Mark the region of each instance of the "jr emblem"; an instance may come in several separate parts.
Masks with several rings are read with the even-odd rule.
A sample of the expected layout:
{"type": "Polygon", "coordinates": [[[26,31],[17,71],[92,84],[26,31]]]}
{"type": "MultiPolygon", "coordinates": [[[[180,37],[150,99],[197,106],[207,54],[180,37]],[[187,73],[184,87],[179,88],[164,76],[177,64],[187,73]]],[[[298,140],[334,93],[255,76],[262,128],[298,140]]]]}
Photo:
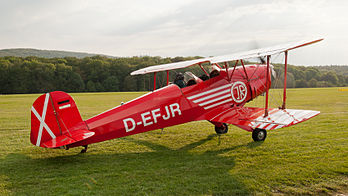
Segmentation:
{"type": "Polygon", "coordinates": [[[236,103],[240,103],[244,101],[246,99],[247,95],[247,90],[246,86],[243,82],[239,81],[238,81],[234,83],[231,88],[231,94],[233,99],[236,103]]]}

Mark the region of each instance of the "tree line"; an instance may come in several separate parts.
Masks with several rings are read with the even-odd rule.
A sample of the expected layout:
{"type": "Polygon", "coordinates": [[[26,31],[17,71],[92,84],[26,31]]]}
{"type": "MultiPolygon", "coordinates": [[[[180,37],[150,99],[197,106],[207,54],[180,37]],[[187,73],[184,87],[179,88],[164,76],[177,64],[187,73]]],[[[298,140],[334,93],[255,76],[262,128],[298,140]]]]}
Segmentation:
{"type": "MultiPolygon", "coordinates": [[[[348,86],[348,75],[337,74],[334,69],[328,69],[326,71],[320,70],[320,66],[315,67],[313,66],[309,67],[303,66],[297,66],[289,65],[287,75],[287,88],[305,88],[328,87],[337,87],[348,86]]],[[[276,88],[283,87],[284,73],[284,65],[278,64],[274,64],[274,68],[280,81],[275,81],[272,86],[276,88]]],[[[348,70],[348,66],[342,66],[341,65],[342,69],[348,70]]],[[[333,66],[335,68],[338,66],[333,66]]],[[[324,66],[327,68],[328,66],[324,66]]]]}
{"type": "MultiPolygon", "coordinates": [[[[0,57],[0,94],[27,93],[40,93],[58,90],[68,92],[106,92],[129,91],[148,91],[153,89],[153,74],[130,76],[131,72],[148,66],[194,59],[200,57],[176,57],[172,58],[152,57],[148,56],[138,57],[110,58],[103,56],[99,56],[80,58],[73,57],[57,58],[23,57],[10,57],[0,57]]],[[[348,76],[337,74],[333,71],[320,71],[315,67],[294,66],[288,65],[287,85],[289,88],[318,87],[348,86],[348,76]]],[[[277,88],[282,87],[283,82],[284,65],[274,65],[280,82],[275,81],[273,86],[277,88]]],[[[159,72],[156,78],[157,88],[165,85],[166,81],[166,72],[159,72]]],[[[170,71],[170,77],[172,81],[175,76],[175,71],[170,71]]],[[[195,71],[198,66],[194,66],[185,70],[195,71]]]]}

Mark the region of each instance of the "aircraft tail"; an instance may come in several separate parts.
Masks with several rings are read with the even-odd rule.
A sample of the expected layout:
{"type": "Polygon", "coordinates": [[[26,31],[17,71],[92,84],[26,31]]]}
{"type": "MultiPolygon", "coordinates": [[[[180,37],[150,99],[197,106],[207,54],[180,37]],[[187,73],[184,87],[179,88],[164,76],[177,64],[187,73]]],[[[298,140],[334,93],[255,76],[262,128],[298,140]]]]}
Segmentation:
{"type": "Polygon", "coordinates": [[[48,93],[42,95],[35,100],[31,109],[31,132],[30,137],[31,143],[37,146],[48,148],[52,148],[63,147],[70,144],[83,140],[90,137],[94,135],[94,132],[89,131],[87,126],[83,120],[72,97],[66,93],[61,91],[56,91],[48,93]]]}

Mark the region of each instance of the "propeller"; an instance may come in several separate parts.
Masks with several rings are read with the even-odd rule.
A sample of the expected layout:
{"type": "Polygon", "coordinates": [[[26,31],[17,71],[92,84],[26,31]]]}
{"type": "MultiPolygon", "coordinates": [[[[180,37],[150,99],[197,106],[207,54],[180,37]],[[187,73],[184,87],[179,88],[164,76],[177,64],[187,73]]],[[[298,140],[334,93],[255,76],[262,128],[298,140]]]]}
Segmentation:
{"type": "Polygon", "coordinates": [[[266,64],[266,62],[265,57],[259,57],[259,59],[261,63],[262,64],[266,64]]]}
{"type": "MultiPolygon", "coordinates": [[[[255,40],[253,40],[250,45],[251,49],[259,49],[260,47],[257,41],[255,40]]],[[[260,57],[258,57],[259,62],[262,64],[266,64],[266,61],[264,56],[260,57]]]]}
{"type": "Polygon", "coordinates": [[[274,66],[272,65],[270,65],[271,71],[271,73],[275,80],[277,78],[276,75],[276,71],[274,70],[274,66]]]}
{"type": "MultiPolygon", "coordinates": [[[[275,72],[274,67],[271,63],[270,65],[271,73],[275,80],[277,78],[276,75],[276,70],[275,72]]],[[[261,63],[262,64],[266,64],[267,63],[265,59],[265,57],[259,57],[259,59],[261,63]]]]}
{"type": "MultiPolygon", "coordinates": [[[[258,57],[259,62],[264,65],[265,64],[267,63],[265,59],[265,56],[262,56],[258,57]]],[[[271,72],[271,73],[274,78],[275,80],[276,78],[276,73],[274,69],[274,66],[270,64],[271,72]]],[[[252,44],[253,49],[257,49],[260,48],[259,45],[255,39],[252,44]]]]}

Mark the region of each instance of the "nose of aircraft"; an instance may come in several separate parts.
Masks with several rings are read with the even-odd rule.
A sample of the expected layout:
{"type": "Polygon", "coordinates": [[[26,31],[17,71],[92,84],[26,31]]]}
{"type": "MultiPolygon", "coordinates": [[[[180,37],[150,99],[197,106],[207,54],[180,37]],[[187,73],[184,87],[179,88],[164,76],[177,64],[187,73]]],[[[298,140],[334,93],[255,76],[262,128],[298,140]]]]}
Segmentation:
{"type": "Polygon", "coordinates": [[[253,68],[255,70],[252,70],[253,74],[251,75],[250,82],[251,89],[253,92],[253,98],[254,98],[260,95],[270,88],[271,84],[271,73],[272,75],[274,74],[275,76],[275,72],[273,66],[270,66],[269,74],[267,80],[267,65],[258,65],[253,68]]]}

